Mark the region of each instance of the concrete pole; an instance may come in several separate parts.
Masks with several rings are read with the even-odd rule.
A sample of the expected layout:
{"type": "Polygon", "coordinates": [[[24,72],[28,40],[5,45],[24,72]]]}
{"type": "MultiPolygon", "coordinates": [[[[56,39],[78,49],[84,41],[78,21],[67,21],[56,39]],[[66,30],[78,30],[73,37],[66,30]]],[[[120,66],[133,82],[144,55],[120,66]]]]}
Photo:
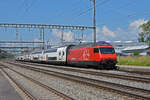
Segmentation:
{"type": "Polygon", "coordinates": [[[82,30],[82,42],[84,39],[84,30],[82,28],[81,32],[82,30]]]}
{"type": "Polygon", "coordinates": [[[18,40],[18,28],[16,26],[16,40],[18,40]]]}
{"type": "Polygon", "coordinates": [[[62,29],[61,40],[62,45],[64,41],[63,37],[64,39],[64,29],[62,29]]]}
{"type": "Polygon", "coordinates": [[[93,0],[93,21],[94,33],[94,44],[96,44],[96,11],[95,4],[95,0],[93,0]]]}
{"type": "Polygon", "coordinates": [[[44,44],[45,46],[44,41],[45,41],[44,38],[45,37],[44,34],[44,28],[40,28],[40,40],[44,43],[42,45],[42,49],[44,49],[44,44]]]}
{"type": "Polygon", "coordinates": [[[42,38],[43,44],[43,48],[44,50],[45,42],[44,44],[45,40],[44,28],[42,28],[42,32],[43,40],[42,38]]]}

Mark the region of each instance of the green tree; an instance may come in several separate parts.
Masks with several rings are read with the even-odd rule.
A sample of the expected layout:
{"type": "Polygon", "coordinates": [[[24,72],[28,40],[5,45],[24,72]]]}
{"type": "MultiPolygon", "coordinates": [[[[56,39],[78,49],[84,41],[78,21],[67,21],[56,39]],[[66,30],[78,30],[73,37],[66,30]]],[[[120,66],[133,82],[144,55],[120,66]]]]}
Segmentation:
{"type": "Polygon", "coordinates": [[[140,32],[139,35],[138,41],[141,42],[147,42],[150,46],[150,20],[146,23],[141,25],[140,27],[142,30],[141,34],[140,32]]]}

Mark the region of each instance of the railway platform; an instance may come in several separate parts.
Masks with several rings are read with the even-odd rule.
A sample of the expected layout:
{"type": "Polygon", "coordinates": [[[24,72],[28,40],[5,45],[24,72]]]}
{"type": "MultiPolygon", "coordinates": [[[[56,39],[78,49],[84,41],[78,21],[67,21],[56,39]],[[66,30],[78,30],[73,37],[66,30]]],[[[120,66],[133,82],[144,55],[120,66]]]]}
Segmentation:
{"type": "Polygon", "coordinates": [[[123,65],[117,65],[119,70],[125,71],[138,72],[146,73],[150,73],[150,66],[137,66],[123,65]]]}
{"type": "Polygon", "coordinates": [[[5,77],[0,70],[0,100],[24,100],[22,98],[15,89],[5,77]]]}

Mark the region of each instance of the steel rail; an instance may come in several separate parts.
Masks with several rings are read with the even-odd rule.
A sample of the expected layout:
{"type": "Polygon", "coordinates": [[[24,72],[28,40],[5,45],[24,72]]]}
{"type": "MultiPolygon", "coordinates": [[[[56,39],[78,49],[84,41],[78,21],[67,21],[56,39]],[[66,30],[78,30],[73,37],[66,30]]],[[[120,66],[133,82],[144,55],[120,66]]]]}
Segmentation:
{"type": "Polygon", "coordinates": [[[31,67],[32,66],[28,67],[30,66],[21,65],[13,64],[17,67],[22,67],[26,69],[32,70],[34,71],[43,73],[49,75],[64,79],[68,80],[82,84],[83,84],[94,87],[98,89],[104,89],[110,91],[114,93],[114,92],[122,95],[126,95],[126,96],[138,99],[146,100],[150,100],[149,93],[150,95],[150,90],[147,90],[139,88],[123,85],[109,82],[103,81],[92,79],[87,78],[73,75],[61,73],[59,72],[52,71],[39,68],[31,67]]]}
{"type": "MultiPolygon", "coordinates": [[[[28,98],[30,98],[30,100],[37,100],[36,97],[35,97],[28,91],[21,85],[18,83],[17,82],[17,81],[12,78],[2,67],[1,69],[5,74],[5,76],[6,74],[8,78],[14,83],[15,83],[18,88],[22,90],[20,91],[23,91],[28,98]]],[[[7,66],[6,68],[8,68],[7,66]]]]}
{"type": "Polygon", "coordinates": [[[101,72],[91,71],[90,71],[78,69],[67,68],[69,67],[65,68],[60,66],[61,67],[57,67],[53,65],[47,65],[41,64],[43,65],[39,64],[37,64],[33,63],[35,64],[31,63],[30,64],[28,63],[24,63],[30,65],[34,65],[42,67],[48,67],[46,68],[50,67],[49,68],[57,69],[65,71],[76,72],[78,72],[86,74],[94,75],[98,76],[102,76],[112,78],[116,78],[120,79],[133,81],[145,83],[150,83],[150,78],[139,77],[135,76],[128,75],[124,75],[109,73],[101,72]]]}
{"type": "Polygon", "coordinates": [[[118,71],[130,73],[133,73],[143,75],[150,75],[150,73],[148,72],[135,71],[130,71],[118,69],[118,71]]]}
{"type": "Polygon", "coordinates": [[[72,100],[74,99],[70,97],[52,88],[46,85],[42,84],[42,83],[31,78],[17,71],[16,71],[13,69],[5,65],[2,66],[5,66],[9,69],[20,75],[33,82],[36,84],[37,84],[42,87],[51,92],[52,93],[53,93],[61,98],[63,98],[63,100],[72,100]]]}

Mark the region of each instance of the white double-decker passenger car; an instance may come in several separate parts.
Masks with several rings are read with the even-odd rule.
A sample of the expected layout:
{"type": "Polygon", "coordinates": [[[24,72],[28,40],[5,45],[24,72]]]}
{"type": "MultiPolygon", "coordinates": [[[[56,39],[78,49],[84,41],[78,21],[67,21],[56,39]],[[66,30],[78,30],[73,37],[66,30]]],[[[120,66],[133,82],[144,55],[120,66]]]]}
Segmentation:
{"type": "Polygon", "coordinates": [[[17,56],[16,60],[28,61],[37,62],[51,63],[60,64],[65,64],[67,59],[66,56],[67,58],[67,50],[68,46],[65,46],[61,47],[57,47],[45,50],[36,51],[24,54],[25,55],[17,56]]]}
{"type": "Polygon", "coordinates": [[[67,46],[63,47],[55,48],[53,48],[46,50],[44,50],[43,56],[44,54],[43,61],[46,61],[48,63],[59,63],[57,64],[61,63],[65,63],[66,61],[66,54],[67,46]]]}

